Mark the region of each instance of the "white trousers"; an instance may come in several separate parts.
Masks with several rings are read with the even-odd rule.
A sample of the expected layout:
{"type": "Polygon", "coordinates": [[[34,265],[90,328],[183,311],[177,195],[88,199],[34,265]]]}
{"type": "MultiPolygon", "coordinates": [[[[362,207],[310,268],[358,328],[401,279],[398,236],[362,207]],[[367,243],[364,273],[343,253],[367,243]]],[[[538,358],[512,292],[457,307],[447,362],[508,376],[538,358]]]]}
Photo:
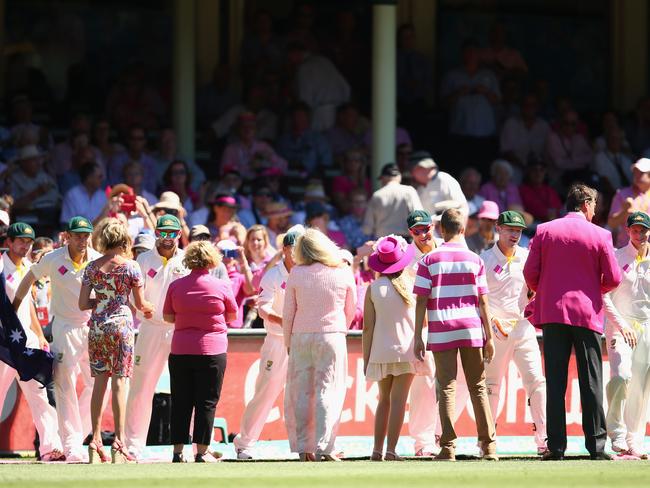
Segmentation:
{"type": "Polygon", "coordinates": [[[80,327],[58,322],[55,317],[52,327],[53,340],[51,347],[54,358],[54,389],[60,436],[65,455],[83,453],[83,440],[92,431],[90,411],[90,403],[94,381],[91,375],[88,351],[88,328],[84,326],[80,327]],[[80,376],[83,383],[82,390],[78,397],[77,393],[77,384],[80,376]]]}
{"type": "Polygon", "coordinates": [[[430,351],[426,351],[425,360],[427,363],[427,369],[432,373],[425,375],[416,375],[413,380],[409,394],[409,434],[414,440],[414,452],[421,450],[434,453],[435,445],[436,424],[438,423],[438,414],[435,375],[435,364],[433,359],[433,355],[430,351]]]}
{"type": "Polygon", "coordinates": [[[247,405],[242,416],[240,424],[240,432],[234,439],[235,449],[249,449],[256,443],[266,422],[273,405],[284,388],[287,376],[288,357],[283,336],[267,334],[260,351],[260,358],[259,371],[256,382],[254,395],[247,405]]]}
{"type": "Polygon", "coordinates": [[[134,366],[127,399],[125,433],[125,444],[128,450],[137,457],[145,447],[152,411],[152,403],[156,386],[163,371],[171,350],[171,342],[173,334],[173,327],[156,325],[143,322],[140,327],[134,350],[134,366]]]}
{"type": "MultiPolygon", "coordinates": [[[[39,450],[42,455],[49,453],[55,449],[62,451],[61,441],[59,437],[56,410],[49,404],[46,391],[41,384],[34,380],[26,381],[28,382],[20,381],[16,370],[12,368],[3,362],[0,362],[0,398],[4,404],[8,391],[15,379],[23,394],[29,406],[35,426],[39,436],[40,445],[39,450]]],[[[0,411],[2,408],[2,404],[0,404],[0,411]]]]}
{"type": "Polygon", "coordinates": [[[632,350],[618,331],[611,330],[608,323],[606,330],[606,341],[610,371],[610,379],[606,387],[606,392],[608,403],[608,408],[606,418],[607,433],[611,440],[624,448],[627,429],[624,420],[624,412],[629,385],[632,375],[632,350]]]}
{"type": "Polygon", "coordinates": [[[638,343],[633,351],[631,361],[631,378],[628,389],[628,396],[625,403],[624,418],[627,431],[626,439],[629,448],[641,453],[645,453],[643,442],[645,437],[648,405],[650,394],[650,328],[647,324],[643,331],[637,335],[638,343]]]}
{"type": "Polygon", "coordinates": [[[534,435],[537,448],[544,448],[546,444],[546,383],[542,368],[541,354],[534,328],[527,321],[519,322],[506,340],[495,339],[495,354],[491,363],[485,365],[486,381],[491,410],[496,424],[499,415],[498,408],[502,381],[507,372],[511,360],[513,360],[521,376],[523,385],[527,395],[531,414],[534,424],[534,435]]]}
{"type": "Polygon", "coordinates": [[[285,394],[285,420],[291,451],[300,453],[307,452],[333,454],[335,447],[335,442],[346,393],[347,359],[346,335],[342,333],[305,333],[307,334],[292,334],[285,394]]]}

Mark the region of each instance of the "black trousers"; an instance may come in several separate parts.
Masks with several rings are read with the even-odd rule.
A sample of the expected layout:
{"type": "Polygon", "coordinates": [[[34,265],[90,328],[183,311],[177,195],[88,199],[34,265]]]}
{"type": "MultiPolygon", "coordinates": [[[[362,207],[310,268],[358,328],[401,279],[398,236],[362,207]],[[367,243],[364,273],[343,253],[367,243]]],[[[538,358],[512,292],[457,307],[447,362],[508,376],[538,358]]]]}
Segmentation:
{"type": "Polygon", "coordinates": [[[585,447],[592,454],[604,452],[606,440],[606,420],[602,403],[603,397],[601,335],[585,328],[558,324],[546,324],[543,328],[543,344],[547,391],[547,405],[546,403],[548,447],[550,451],[563,453],[567,446],[565,397],[568,379],[568,367],[572,346],[575,350],[582,410],[582,423],[585,439],[585,447]]]}
{"type": "Polygon", "coordinates": [[[187,444],[192,413],[194,410],[194,427],[192,437],[192,442],[198,444],[209,445],[212,438],[215,413],[217,404],[220,396],[226,365],[226,353],[216,355],[178,355],[170,354],[169,359],[170,384],[171,388],[171,444],[187,444]]]}

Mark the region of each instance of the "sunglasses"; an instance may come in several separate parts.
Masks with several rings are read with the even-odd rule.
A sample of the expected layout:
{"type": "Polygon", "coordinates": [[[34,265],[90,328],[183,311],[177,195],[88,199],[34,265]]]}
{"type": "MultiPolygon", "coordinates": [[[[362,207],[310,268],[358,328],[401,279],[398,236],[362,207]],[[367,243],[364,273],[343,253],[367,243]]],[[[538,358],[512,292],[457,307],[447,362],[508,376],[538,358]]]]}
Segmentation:
{"type": "Polygon", "coordinates": [[[430,225],[418,230],[414,228],[411,228],[410,231],[414,236],[418,236],[423,235],[429,232],[432,226],[430,225]]]}
{"type": "Polygon", "coordinates": [[[165,231],[157,230],[156,232],[156,236],[160,238],[167,239],[174,239],[179,235],[179,231],[165,231]]]}

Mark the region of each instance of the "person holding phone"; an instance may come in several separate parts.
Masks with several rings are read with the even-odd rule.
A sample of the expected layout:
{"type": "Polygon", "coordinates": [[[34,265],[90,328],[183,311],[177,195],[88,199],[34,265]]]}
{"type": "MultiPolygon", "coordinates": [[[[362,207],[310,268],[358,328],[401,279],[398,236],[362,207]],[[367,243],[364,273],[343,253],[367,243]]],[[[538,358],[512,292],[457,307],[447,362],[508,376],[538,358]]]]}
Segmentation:
{"type": "Polygon", "coordinates": [[[239,246],[229,239],[218,241],[217,247],[221,252],[223,256],[223,263],[226,267],[233,291],[239,310],[236,318],[228,322],[228,327],[233,328],[243,328],[244,304],[245,300],[256,293],[256,288],[254,284],[254,277],[243,247],[239,246]]]}

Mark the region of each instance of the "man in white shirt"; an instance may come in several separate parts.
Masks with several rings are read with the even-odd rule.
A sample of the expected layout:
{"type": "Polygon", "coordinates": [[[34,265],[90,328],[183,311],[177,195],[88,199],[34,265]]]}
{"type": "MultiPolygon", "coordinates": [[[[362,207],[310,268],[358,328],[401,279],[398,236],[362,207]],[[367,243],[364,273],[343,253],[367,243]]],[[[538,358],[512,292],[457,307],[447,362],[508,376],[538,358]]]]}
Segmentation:
{"type": "Polygon", "coordinates": [[[253,459],[251,449],[257,441],[277,398],[284,387],[286,380],[288,356],[283,337],[282,318],[286,281],[293,265],[292,251],[298,236],[304,232],[303,226],[296,226],[288,231],[283,240],[282,260],[266,272],[261,281],[258,302],[259,315],[263,318],[266,331],[266,337],[260,351],[259,371],[253,396],[247,405],[240,422],[240,433],[233,439],[238,459],[253,459]]]}
{"type": "Polygon", "coordinates": [[[630,243],[614,252],[622,273],[622,281],[616,289],[604,295],[604,305],[607,322],[605,332],[610,368],[610,380],[606,387],[608,406],[606,421],[608,434],[612,443],[612,450],[618,453],[623,453],[647,460],[647,454],[643,445],[647,415],[648,400],[647,379],[650,368],[648,361],[648,352],[650,325],[650,266],[648,237],[650,226],[650,218],[646,212],[634,212],[627,218],[626,227],[630,243]]]}
{"type": "Polygon", "coordinates": [[[424,209],[433,215],[435,211],[436,202],[451,200],[458,202],[461,206],[460,208],[468,215],[468,208],[467,201],[459,183],[454,177],[447,173],[440,171],[438,166],[429,153],[425,151],[417,151],[411,155],[409,161],[411,168],[411,174],[414,181],[418,186],[417,191],[424,209]]]}
{"type": "Polygon", "coordinates": [[[140,254],[137,259],[144,277],[144,298],[154,305],[153,317],[149,319],[142,316],[134,353],[134,366],[126,406],[125,444],[129,452],[136,458],[140,457],[145,446],[151,417],[153,395],[170,353],[174,326],[162,320],[163,306],[169,285],[175,280],[189,274],[189,270],[183,265],[184,251],[178,248],[178,243],[181,233],[181,222],[173,215],[165,214],[158,218],[155,231],[157,245],[151,250],[140,254]]]}
{"type": "Polygon", "coordinates": [[[67,245],[48,253],[26,273],[19,286],[13,302],[14,309],[19,310],[25,296],[31,299],[31,289],[34,282],[44,276],[49,276],[51,281],[51,312],[53,316],[52,327],[53,341],[51,347],[54,358],[54,387],[59,425],[59,432],[67,462],[87,462],[87,454],[83,449],[82,443],[87,434],[91,432],[90,411],[90,400],[93,384],[90,370],[88,350],[88,329],[86,325],[90,317],[90,311],[81,311],[78,306],[78,300],[84,268],[89,262],[99,258],[100,254],[89,247],[93,227],[89,220],[77,215],[69,221],[66,230],[67,245]],[[83,381],[82,393],[77,398],[77,386],[79,374],[83,381]]]}
{"type": "Polygon", "coordinates": [[[416,191],[413,187],[401,184],[401,172],[395,163],[388,163],[382,169],[380,177],[383,187],[375,192],[368,203],[362,226],[364,234],[373,236],[378,238],[392,234],[401,235],[406,235],[408,230],[405,224],[408,216],[412,211],[422,209],[422,204],[416,191]]]}
{"type": "Polygon", "coordinates": [[[494,246],[484,251],[480,255],[484,262],[488,287],[490,295],[490,310],[492,314],[492,326],[495,337],[495,353],[492,362],[485,366],[486,382],[491,409],[496,425],[499,412],[499,402],[503,378],[507,373],[510,361],[514,360],[521,377],[527,395],[534,424],[534,435],[538,455],[546,453],[546,383],[542,370],[541,355],[535,330],[528,320],[524,318],[524,309],[528,301],[528,291],[523,274],[523,268],[528,255],[528,250],[517,245],[526,226],[523,217],[516,211],[506,211],[499,214],[497,222],[498,240],[494,246]]]}
{"type": "MultiPolygon", "coordinates": [[[[19,386],[28,403],[39,436],[40,444],[41,461],[61,461],[65,459],[62,449],[57,426],[57,415],[55,409],[49,404],[46,391],[37,381],[33,379],[27,382],[18,381],[19,386]]],[[[32,227],[24,223],[17,222],[11,225],[7,232],[8,251],[2,255],[2,266],[5,277],[6,290],[9,300],[13,300],[17,289],[23,277],[31,267],[31,263],[27,258],[35,238],[35,233],[32,227]]],[[[25,334],[27,348],[49,350],[49,345],[44,335],[31,300],[25,300],[16,312],[22,326],[23,331],[12,331],[12,334],[21,333],[25,334]]],[[[0,408],[14,379],[19,380],[17,372],[7,364],[0,361],[0,408]]]]}
{"type": "Polygon", "coordinates": [[[104,181],[104,171],[101,165],[95,162],[85,164],[80,168],[79,172],[81,183],[73,187],[65,194],[63,202],[60,220],[61,223],[67,223],[70,219],[76,215],[81,215],[93,221],[101,215],[107,200],[106,193],[102,190],[102,185],[104,181]]]}

